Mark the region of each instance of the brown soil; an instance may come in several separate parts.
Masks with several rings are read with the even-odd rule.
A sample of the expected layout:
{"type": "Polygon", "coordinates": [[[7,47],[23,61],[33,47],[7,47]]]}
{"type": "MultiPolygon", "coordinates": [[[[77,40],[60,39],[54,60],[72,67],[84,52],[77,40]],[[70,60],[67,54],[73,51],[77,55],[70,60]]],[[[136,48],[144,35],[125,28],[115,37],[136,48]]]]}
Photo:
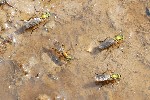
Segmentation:
{"type": "Polygon", "coordinates": [[[150,5],[149,0],[7,0],[7,3],[0,5],[0,35],[3,37],[13,37],[13,44],[6,43],[6,49],[1,43],[0,50],[0,100],[77,100],[150,100],[150,48],[150,16],[146,15],[146,7],[150,10],[150,5]],[[75,58],[66,64],[63,58],[61,58],[63,63],[62,66],[53,61],[49,52],[44,52],[43,47],[48,49],[55,47],[54,43],[56,40],[65,45],[65,50],[70,50],[68,52],[75,58]],[[125,38],[123,43],[120,44],[119,48],[113,47],[107,50],[105,50],[95,55],[89,53],[94,47],[99,45],[98,41],[102,41],[109,37],[113,37],[118,34],[123,34],[125,38]],[[118,83],[106,85],[102,87],[96,85],[94,79],[95,73],[102,73],[108,69],[111,70],[122,75],[121,79],[118,83]],[[20,34],[12,33],[17,30],[24,24],[24,20],[28,20],[31,18],[40,17],[43,12],[50,12],[55,13],[35,27],[20,34]]]}

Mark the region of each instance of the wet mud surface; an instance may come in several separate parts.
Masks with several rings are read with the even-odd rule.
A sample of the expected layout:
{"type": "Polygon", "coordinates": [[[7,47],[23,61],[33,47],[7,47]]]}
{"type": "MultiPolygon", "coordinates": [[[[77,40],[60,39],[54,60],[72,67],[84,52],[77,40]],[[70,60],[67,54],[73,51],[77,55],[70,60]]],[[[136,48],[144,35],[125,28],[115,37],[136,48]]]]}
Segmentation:
{"type": "Polygon", "coordinates": [[[150,8],[150,0],[6,0],[2,0],[6,2],[0,2],[0,76],[0,100],[150,100],[150,52],[149,54],[150,46],[150,18],[149,14],[150,8]],[[120,81],[113,84],[108,84],[102,87],[95,84],[95,73],[99,74],[104,72],[108,69],[111,70],[121,75],[120,81]],[[120,46],[114,46],[110,48],[94,54],[91,53],[92,49],[98,46],[101,43],[98,41],[103,41],[107,38],[112,38],[118,34],[122,34],[124,38],[123,42],[118,45],[120,46]],[[48,18],[44,18],[35,26],[29,29],[20,28],[31,19],[38,18],[45,12],[50,12],[51,14],[48,18]],[[64,48],[55,44],[56,41],[65,46],[64,48]],[[8,37],[11,40],[6,41],[8,37]]]}

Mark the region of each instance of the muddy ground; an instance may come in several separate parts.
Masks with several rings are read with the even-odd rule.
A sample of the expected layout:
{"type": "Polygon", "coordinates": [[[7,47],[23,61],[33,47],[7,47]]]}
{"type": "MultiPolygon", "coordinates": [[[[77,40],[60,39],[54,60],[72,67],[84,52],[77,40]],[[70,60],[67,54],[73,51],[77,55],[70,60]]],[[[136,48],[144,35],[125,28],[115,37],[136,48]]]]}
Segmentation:
{"type": "Polygon", "coordinates": [[[150,1],[148,0],[6,0],[7,2],[0,4],[0,33],[1,37],[8,37],[12,39],[12,43],[1,44],[0,49],[0,100],[77,100],[150,100],[150,47],[150,1]],[[109,84],[102,87],[96,85],[94,79],[95,73],[102,73],[108,69],[111,70],[122,75],[121,80],[113,84],[109,84]],[[109,37],[113,37],[118,34],[124,34],[124,41],[117,47],[113,47],[96,54],[91,54],[90,52],[94,47],[99,45],[98,41],[102,41],[109,37]],[[56,56],[49,54],[49,49],[53,48],[56,40],[65,45],[65,50],[68,50],[73,59],[69,63],[62,58],[61,57],[62,65],[50,56],[56,56]],[[52,12],[51,16],[34,27],[19,34],[15,33],[20,27],[24,25],[25,21],[36,17],[40,17],[43,12],[52,12]]]}

